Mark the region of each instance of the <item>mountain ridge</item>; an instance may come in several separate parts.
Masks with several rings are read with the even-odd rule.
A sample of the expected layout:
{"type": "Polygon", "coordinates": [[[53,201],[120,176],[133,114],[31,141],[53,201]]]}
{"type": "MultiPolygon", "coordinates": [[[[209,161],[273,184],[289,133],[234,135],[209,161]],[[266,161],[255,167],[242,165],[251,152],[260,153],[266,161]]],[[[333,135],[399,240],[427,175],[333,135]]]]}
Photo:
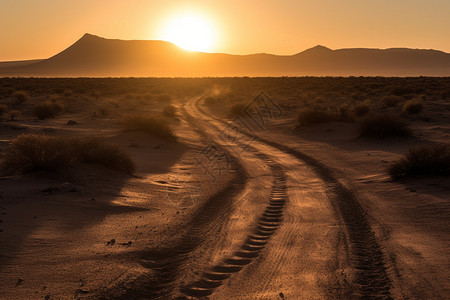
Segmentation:
{"type": "Polygon", "coordinates": [[[393,48],[384,49],[366,48],[347,48],[333,50],[321,45],[313,47],[292,55],[278,55],[263,53],[240,55],[186,51],[170,42],[157,40],[131,40],[109,39],[86,33],[72,45],[47,59],[32,61],[26,63],[0,62],[0,76],[87,77],[176,77],[233,76],[450,76],[450,54],[438,50],[428,49],[393,48]]]}

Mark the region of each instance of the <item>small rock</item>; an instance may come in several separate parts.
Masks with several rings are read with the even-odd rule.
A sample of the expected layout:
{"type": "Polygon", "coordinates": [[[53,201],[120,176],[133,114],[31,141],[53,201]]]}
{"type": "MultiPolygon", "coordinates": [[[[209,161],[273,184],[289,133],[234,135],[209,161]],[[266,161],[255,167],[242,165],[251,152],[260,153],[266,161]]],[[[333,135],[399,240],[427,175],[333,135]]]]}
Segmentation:
{"type": "Polygon", "coordinates": [[[283,293],[281,292],[280,291],[279,295],[281,299],[285,299],[285,297],[283,293]]]}
{"type": "Polygon", "coordinates": [[[107,246],[111,245],[112,246],[115,244],[116,240],[114,239],[112,239],[106,243],[107,246]]]}
{"type": "Polygon", "coordinates": [[[51,299],[51,296],[48,294],[47,294],[44,299],[47,300],[51,299]]]}
{"type": "Polygon", "coordinates": [[[20,285],[25,281],[21,278],[19,278],[16,284],[17,285],[15,286],[20,285]]]}
{"type": "Polygon", "coordinates": [[[67,125],[74,125],[78,124],[77,121],[73,120],[68,120],[67,123],[67,125]]]}

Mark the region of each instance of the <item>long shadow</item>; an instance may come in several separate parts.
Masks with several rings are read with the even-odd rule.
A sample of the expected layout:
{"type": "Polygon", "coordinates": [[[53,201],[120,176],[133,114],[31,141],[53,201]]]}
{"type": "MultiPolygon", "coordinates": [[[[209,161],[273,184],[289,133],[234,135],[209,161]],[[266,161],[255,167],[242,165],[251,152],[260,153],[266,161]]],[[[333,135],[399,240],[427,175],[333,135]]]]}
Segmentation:
{"type": "MultiPolygon", "coordinates": [[[[133,177],[129,175],[101,167],[90,165],[79,165],[63,179],[56,174],[42,173],[35,173],[18,176],[0,178],[0,290],[7,286],[17,284],[4,276],[8,273],[14,272],[14,263],[31,247],[35,250],[52,256],[52,241],[57,242],[59,237],[51,237],[47,241],[45,235],[36,237],[36,231],[57,225],[64,233],[65,240],[75,230],[79,231],[103,222],[106,216],[110,215],[148,211],[148,209],[136,206],[124,205],[117,205],[114,201],[123,196],[121,193],[124,186],[133,177]]],[[[123,147],[137,163],[145,158],[144,165],[137,165],[137,176],[143,176],[166,173],[189,148],[184,144],[150,138],[140,134],[122,135],[109,138],[112,142],[120,140],[123,147]],[[140,143],[137,147],[132,144],[136,140],[140,143]]],[[[50,267],[43,262],[42,268],[50,267]]],[[[43,256],[43,261],[48,260],[43,256]]]]}

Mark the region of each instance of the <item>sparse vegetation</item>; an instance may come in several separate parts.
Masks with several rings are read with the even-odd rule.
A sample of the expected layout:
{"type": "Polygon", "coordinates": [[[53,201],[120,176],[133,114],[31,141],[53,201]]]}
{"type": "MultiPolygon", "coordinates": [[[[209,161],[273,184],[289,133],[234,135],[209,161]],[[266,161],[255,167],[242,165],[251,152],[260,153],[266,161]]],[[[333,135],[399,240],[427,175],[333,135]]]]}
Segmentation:
{"type": "Polygon", "coordinates": [[[130,115],[125,117],[123,121],[123,125],[125,130],[136,131],[141,131],[157,137],[174,140],[176,137],[173,133],[167,121],[163,119],[148,116],[140,115],[130,115]]]}
{"type": "Polygon", "coordinates": [[[163,110],[163,113],[166,117],[173,118],[176,116],[176,111],[177,111],[175,107],[172,105],[168,105],[170,106],[166,106],[163,110]]]}
{"type": "Polygon", "coordinates": [[[366,115],[370,112],[371,108],[371,102],[370,100],[366,100],[362,102],[355,105],[354,109],[354,113],[356,117],[362,117],[366,115]]]}
{"type": "Polygon", "coordinates": [[[354,118],[352,113],[351,108],[349,104],[343,104],[339,106],[338,111],[338,120],[344,122],[349,122],[354,121],[354,118]]]}
{"type": "Polygon", "coordinates": [[[4,115],[8,110],[8,107],[5,105],[0,105],[0,117],[4,115]]]}
{"type": "Polygon", "coordinates": [[[416,114],[422,111],[424,106],[424,99],[422,98],[413,98],[413,99],[406,101],[404,105],[403,106],[403,112],[407,113],[408,114],[416,114]]]}
{"type": "Polygon", "coordinates": [[[129,173],[134,172],[134,165],[130,158],[116,146],[102,142],[94,138],[89,138],[73,137],[69,138],[63,137],[50,137],[45,135],[29,134],[19,136],[13,140],[3,156],[0,165],[3,171],[10,173],[25,173],[42,170],[47,171],[62,171],[70,169],[76,163],[82,162],[101,165],[105,167],[129,173]]]}
{"type": "Polygon", "coordinates": [[[55,117],[56,115],[64,110],[64,106],[60,101],[56,99],[52,99],[52,100],[45,101],[44,103],[37,105],[34,109],[34,113],[37,118],[41,120],[42,120],[55,117]]]}
{"type": "Polygon", "coordinates": [[[236,103],[238,104],[233,104],[230,109],[229,112],[230,117],[235,117],[243,115],[245,112],[246,104],[242,103],[236,103]]]}
{"type": "Polygon", "coordinates": [[[298,120],[298,125],[302,126],[305,125],[312,125],[314,124],[330,122],[334,120],[334,116],[330,113],[327,111],[315,109],[308,109],[301,111],[298,115],[297,122],[298,120]]]}
{"type": "Polygon", "coordinates": [[[13,121],[22,114],[22,112],[18,110],[11,110],[7,113],[8,115],[10,120],[13,121]]]}
{"type": "Polygon", "coordinates": [[[377,114],[375,115],[367,116],[358,121],[358,125],[359,133],[361,137],[369,137],[381,139],[393,137],[407,137],[412,136],[412,132],[408,126],[406,122],[397,116],[390,114],[377,114]]]}
{"type": "Polygon", "coordinates": [[[394,163],[389,167],[388,171],[393,179],[397,179],[414,176],[433,176],[437,175],[442,176],[450,176],[450,145],[446,144],[437,144],[435,145],[424,145],[411,148],[405,156],[398,161],[394,163]]]}
{"type": "Polygon", "coordinates": [[[388,95],[381,98],[381,102],[386,106],[390,107],[394,107],[396,106],[404,100],[404,98],[399,96],[393,95],[388,95]]]}
{"type": "Polygon", "coordinates": [[[14,91],[13,97],[15,98],[14,101],[14,107],[15,107],[29,100],[30,97],[29,96],[27,92],[23,91],[16,91],[15,93],[14,91]]]}

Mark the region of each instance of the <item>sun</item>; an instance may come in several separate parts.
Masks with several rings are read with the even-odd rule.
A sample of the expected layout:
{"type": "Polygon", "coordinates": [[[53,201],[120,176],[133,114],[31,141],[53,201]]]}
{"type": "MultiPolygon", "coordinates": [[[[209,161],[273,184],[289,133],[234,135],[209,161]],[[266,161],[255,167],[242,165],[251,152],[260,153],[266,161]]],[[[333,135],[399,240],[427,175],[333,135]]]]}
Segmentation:
{"type": "Polygon", "coordinates": [[[162,35],[162,39],[173,43],[187,50],[208,52],[213,49],[215,42],[215,33],[211,24],[207,19],[195,14],[183,14],[172,18],[167,23],[163,29],[162,35]]]}

